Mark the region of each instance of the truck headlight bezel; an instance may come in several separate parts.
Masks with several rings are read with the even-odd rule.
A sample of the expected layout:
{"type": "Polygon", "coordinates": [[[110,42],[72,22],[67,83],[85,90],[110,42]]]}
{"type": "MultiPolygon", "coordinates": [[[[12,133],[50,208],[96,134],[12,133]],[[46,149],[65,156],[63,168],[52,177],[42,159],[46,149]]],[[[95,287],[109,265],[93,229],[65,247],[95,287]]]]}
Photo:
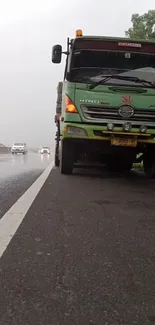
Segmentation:
{"type": "Polygon", "coordinates": [[[79,127],[71,126],[67,126],[67,133],[72,136],[76,136],[85,137],[87,136],[87,133],[85,129],[79,127]]]}

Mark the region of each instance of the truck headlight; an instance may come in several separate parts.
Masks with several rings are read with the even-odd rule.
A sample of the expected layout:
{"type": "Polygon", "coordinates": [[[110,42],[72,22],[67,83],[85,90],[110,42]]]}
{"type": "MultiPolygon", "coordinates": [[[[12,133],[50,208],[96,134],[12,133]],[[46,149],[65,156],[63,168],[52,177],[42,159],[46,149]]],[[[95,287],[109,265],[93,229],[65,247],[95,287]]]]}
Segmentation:
{"type": "Polygon", "coordinates": [[[132,124],[129,122],[125,122],[123,126],[124,130],[127,132],[129,132],[132,128],[132,124]]]}
{"type": "Polygon", "coordinates": [[[107,126],[108,130],[111,131],[113,130],[114,126],[114,124],[112,123],[108,123],[107,126]]]}
{"type": "Polygon", "coordinates": [[[142,133],[146,133],[147,131],[147,126],[143,125],[141,125],[140,128],[140,132],[142,133]]]}
{"type": "Polygon", "coordinates": [[[85,130],[81,128],[70,126],[68,126],[67,129],[68,134],[75,136],[87,136],[87,134],[85,130]]]}

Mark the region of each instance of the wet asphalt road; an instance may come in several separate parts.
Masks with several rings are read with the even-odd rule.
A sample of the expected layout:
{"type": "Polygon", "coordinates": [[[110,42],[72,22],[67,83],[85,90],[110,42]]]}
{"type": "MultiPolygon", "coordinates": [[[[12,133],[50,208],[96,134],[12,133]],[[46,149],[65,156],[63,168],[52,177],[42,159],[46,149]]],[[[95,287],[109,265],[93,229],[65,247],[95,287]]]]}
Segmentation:
{"type": "Polygon", "coordinates": [[[155,182],[146,180],[143,174],[134,174],[120,175],[87,171],[78,172],[71,176],[60,175],[57,169],[53,170],[15,235],[0,261],[0,325],[93,325],[146,325],[155,324],[155,201],[154,197],[155,189],[155,182]]]}
{"type": "Polygon", "coordinates": [[[10,154],[0,155],[0,219],[4,214],[16,201],[31,185],[44,170],[48,165],[52,158],[51,156],[42,156],[38,154],[33,154],[29,153],[25,156],[21,155],[12,155],[10,154]]]}

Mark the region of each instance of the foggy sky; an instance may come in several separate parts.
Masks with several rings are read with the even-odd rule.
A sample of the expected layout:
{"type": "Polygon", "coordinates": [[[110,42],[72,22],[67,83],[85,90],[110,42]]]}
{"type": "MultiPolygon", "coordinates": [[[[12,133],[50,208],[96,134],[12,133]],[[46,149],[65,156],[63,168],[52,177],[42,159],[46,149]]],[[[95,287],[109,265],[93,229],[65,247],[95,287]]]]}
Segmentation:
{"type": "Polygon", "coordinates": [[[56,92],[57,82],[63,78],[63,74],[64,64],[57,65],[51,64],[51,48],[55,43],[59,43],[63,45],[65,50],[67,36],[74,37],[76,29],[81,28],[86,35],[95,35],[124,36],[124,31],[128,29],[131,25],[130,21],[132,13],[137,12],[141,14],[151,9],[155,9],[154,0],[132,0],[128,1],[124,0],[98,0],[94,1],[86,0],[75,0],[71,2],[70,0],[13,0],[5,0],[0,3],[0,94],[0,110],[1,114],[0,123],[0,142],[10,146],[15,141],[22,141],[27,142],[28,146],[52,145],[54,141],[55,127],[54,121],[56,97],[56,92]]]}

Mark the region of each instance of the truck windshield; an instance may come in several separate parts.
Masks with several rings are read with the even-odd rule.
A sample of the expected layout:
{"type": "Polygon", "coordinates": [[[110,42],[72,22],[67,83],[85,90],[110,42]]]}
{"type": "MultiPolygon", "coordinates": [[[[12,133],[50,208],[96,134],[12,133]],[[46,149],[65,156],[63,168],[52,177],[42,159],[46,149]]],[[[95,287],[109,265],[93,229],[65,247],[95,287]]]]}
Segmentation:
{"type": "Polygon", "coordinates": [[[18,146],[24,146],[24,144],[22,143],[16,143],[13,145],[18,146]]]}
{"type": "MultiPolygon", "coordinates": [[[[136,53],[128,52],[120,52],[97,50],[78,50],[73,52],[71,64],[70,77],[70,81],[80,82],[91,83],[97,82],[102,76],[106,75],[122,74],[136,77],[147,80],[153,82],[155,81],[155,55],[153,54],[136,53]]],[[[109,80],[105,83],[116,84],[132,84],[132,81],[121,80],[117,79],[109,80]]],[[[139,86],[137,82],[136,86],[139,86]]],[[[144,84],[140,86],[145,86],[144,84]]]]}

